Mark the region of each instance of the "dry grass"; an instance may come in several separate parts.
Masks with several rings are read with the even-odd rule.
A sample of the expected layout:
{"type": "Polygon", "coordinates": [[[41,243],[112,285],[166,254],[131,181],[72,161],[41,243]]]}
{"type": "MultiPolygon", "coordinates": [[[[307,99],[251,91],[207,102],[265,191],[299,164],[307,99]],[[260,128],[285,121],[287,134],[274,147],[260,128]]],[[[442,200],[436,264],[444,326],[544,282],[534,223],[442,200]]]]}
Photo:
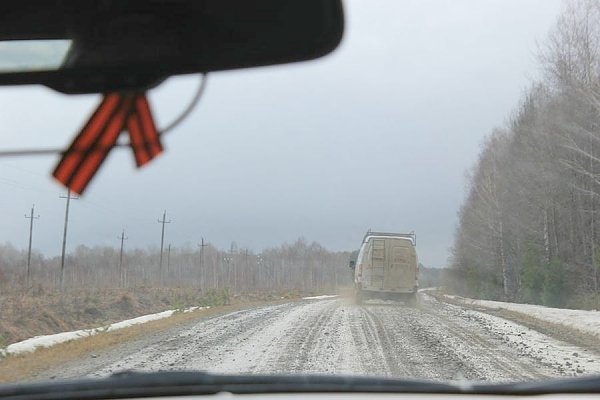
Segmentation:
{"type": "Polygon", "coordinates": [[[186,288],[137,288],[128,290],[120,289],[112,289],[80,291],[74,291],[66,293],[45,293],[41,295],[7,294],[0,295],[0,347],[38,335],[43,335],[81,329],[88,329],[139,316],[167,310],[200,305],[219,305],[228,303],[225,298],[207,298],[207,292],[186,288]]]}
{"type": "Polygon", "coordinates": [[[155,333],[164,331],[180,325],[184,325],[204,317],[233,311],[255,304],[235,305],[223,306],[186,313],[177,313],[170,317],[111,332],[104,332],[97,335],[60,344],[47,348],[42,348],[30,353],[14,356],[9,356],[0,362],[0,383],[19,381],[34,377],[39,373],[59,366],[64,363],[86,357],[92,356],[95,352],[139,338],[151,332],[155,333]]]}
{"type": "Polygon", "coordinates": [[[65,293],[48,293],[28,294],[20,293],[0,293],[0,348],[37,335],[45,335],[74,330],[95,328],[142,315],[150,314],[170,309],[179,309],[195,306],[216,306],[234,303],[247,303],[255,301],[270,301],[282,298],[295,298],[300,296],[299,291],[264,293],[248,293],[231,297],[226,289],[210,289],[203,291],[192,288],[149,288],[113,289],[95,289],[72,291],[65,293]]]}
{"type": "Polygon", "coordinates": [[[183,313],[176,313],[167,318],[149,322],[110,332],[103,332],[96,335],[63,343],[47,348],[40,348],[33,352],[14,356],[9,356],[0,360],[0,383],[21,381],[33,378],[40,373],[48,370],[55,369],[68,362],[90,357],[97,352],[140,338],[150,333],[160,333],[179,326],[184,326],[202,318],[224,314],[246,308],[282,303],[299,300],[299,297],[286,297],[273,300],[250,300],[242,301],[232,305],[225,305],[183,313]]]}

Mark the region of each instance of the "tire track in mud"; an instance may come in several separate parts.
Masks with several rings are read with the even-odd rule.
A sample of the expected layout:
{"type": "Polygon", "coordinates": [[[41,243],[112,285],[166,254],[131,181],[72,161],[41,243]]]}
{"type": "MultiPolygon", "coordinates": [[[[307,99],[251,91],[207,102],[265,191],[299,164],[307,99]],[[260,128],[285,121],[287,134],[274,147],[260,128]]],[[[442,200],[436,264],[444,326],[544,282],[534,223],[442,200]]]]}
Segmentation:
{"type": "Polygon", "coordinates": [[[391,328],[391,344],[389,353],[395,354],[397,363],[404,363],[407,371],[403,376],[447,380],[463,379],[480,380],[490,379],[497,381],[538,377],[531,373],[533,367],[525,368],[511,356],[516,356],[502,346],[502,343],[481,338],[479,326],[460,326],[453,322],[424,308],[414,309],[399,306],[395,307],[375,306],[370,310],[375,316],[381,326],[391,328]],[[508,359],[512,360],[511,364],[506,363],[508,359]]]}
{"type": "Polygon", "coordinates": [[[393,376],[400,377],[409,377],[442,380],[450,380],[460,378],[478,379],[477,367],[465,363],[443,339],[445,335],[445,327],[442,321],[434,320],[420,309],[397,304],[366,305],[367,310],[379,328],[388,337],[384,342],[384,352],[388,355],[386,359],[393,376]]]}
{"type": "Polygon", "coordinates": [[[278,359],[279,364],[287,371],[293,372],[302,372],[305,370],[314,370],[320,372],[329,372],[329,367],[333,367],[332,363],[326,361],[327,359],[326,343],[332,327],[332,322],[336,308],[330,303],[325,307],[318,307],[322,310],[317,314],[307,315],[302,324],[298,324],[297,330],[291,333],[293,340],[279,352],[278,359]],[[323,358],[324,363],[315,363],[315,359],[323,358]],[[289,356],[295,353],[294,357],[289,356]]]}
{"type": "Polygon", "coordinates": [[[262,325],[255,330],[251,338],[247,343],[229,344],[225,345],[232,355],[220,360],[220,364],[215,366],[211,371],[222,372],[261,373],[301,373],[311,360],[308,354],[313,349],[318,348],[318,337],[322,336],[320,331],[322,326],[326,326],[333,310],[329,303],[323,302],[314,302],[297,305],[292,309],[270,322],[262,325]]]}
{"type": "MultiPolygon", "coordinates": [[[[296,372],[312,371],[320,373],[334,373],[338,364],[334,360],[336,354],[345,344],[340,343],[331,337],[340,338],[338,329],[340,317],[340,313],[335,304],[328,304],[318,316],[310,318],[307,322],[308,329],[300,328],[296,333],[296,338],[295,343],[301,344],[300,350],[293,360],[291,371],[296,372]]],[[[289,354],[293,354],[294,348],[290,346],[281,353],[285,358],[290,359],[289,354]]]]}
{"type": "Polygon", "coordinates": [[[385,359],[386,355],[384,347],[381,341],[380,333],[371,316],[363,307],[352,307],[354,320],[350,322],[352,327],[351,332],[353,340],[357,349],[360,349],[361,369],[366,374],[380,376],[390,376],[389,362],[383,363],[380,361],[385,359]]]}
{"type": "Polygon", "coordinates": [[[288,303],[282,305],[270,306],[258,309],[243,310],[204,320],[188,328],[184,329],[172,337],[160,338],[153,343],[133,343],[120,349],[122,356],[115,362],[109,363],[101,368],[94,371],[93,376],[104,376],[120,370],[141,370],[146,371],[190,369],[199,370],[210,370],[229,350],[223,349],[223,345],[232,341],[243,342],[254,335],[261,325],[272,323],[292,308],[294,304],[288,303]]]}
{"type": "Polygon", "coordinates": [[[547,370],[535,360],[522,357],[511,348],[507,347],[501,339],[490,334],[482,328],[481,324],[475,323],[471,320],[463,318],[461,314],[447,308],[442,305],[435,307],[427,307],[423,311],[430,314],[432,318],[423,320],[430,321],[434,320],[443,322],[443,330],[448,333],[443,338],[446,347],[451,347],[456,357],[461,361],[462,367],[456,371],[468,379],[499,381],[504,380],[530,380],[544,378],[552,375],[551,371],[547,370]]]}
{"type": "Polygon", "coordinates": [[[377,314],[375,308],[363,308],[363,312],[367,325],[367,329],[373,332],[377,340],[374,342],[378,343],[377,349],[381,355],[379,362],[384,361],[385,368],[388,376],[412,376],[411,371],[410,364],[399,360],[400,356],[406,355],[402,351],[398,351],[398,346],[399,342],[391,337],[392,330],[388,330],[377,314]]]}
{"type": "Polygon", "coordinates": [[[600,355],[592,349],[579,346],[580,338],[576,338],[573,342],[555,338],[518,322],[503,318],[484,311],[478,311],[453,304],[446,303],[432,296],[424,294],[423,298],[429,303],[428,311],[447,319],[452,323],[457,336],[465,334],[470,326],[478,326],[480,333],[479,340],[492,340],[500,344],[498,348],[509,349],[504,352],[498,351],[481,354],[497,359],[493,365],[498,367],[487,371],[489,375],[493,375],[498,368],[503,368],[519,373],[520,379],[562,376],[595,375],[600,374],[600,355]]]}

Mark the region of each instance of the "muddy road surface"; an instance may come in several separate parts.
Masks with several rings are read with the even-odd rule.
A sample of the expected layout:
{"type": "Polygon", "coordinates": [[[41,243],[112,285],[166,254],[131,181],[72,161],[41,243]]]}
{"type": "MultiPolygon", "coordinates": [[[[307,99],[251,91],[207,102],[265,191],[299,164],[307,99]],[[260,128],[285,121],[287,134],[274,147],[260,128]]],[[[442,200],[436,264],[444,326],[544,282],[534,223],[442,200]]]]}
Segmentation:
{"type": "Polygon", "coordinates": [[[219,373],[282,374],[309,373],[421,378],[437,380],[471,379],[497,382],[600,373],[600,354],[553,338],[499,317],[441,302],[425,294],[421,294],[418,307],[409,307],[400,303],[371,300],[360,307],[342,299],[325,299],[307,300],[247,309],[200,320],[183,328],[144,337],[95,354],[91,357],[63,365],[37,378],[41,379],[107,375],[124,370],[202,370],[219,373]]]}

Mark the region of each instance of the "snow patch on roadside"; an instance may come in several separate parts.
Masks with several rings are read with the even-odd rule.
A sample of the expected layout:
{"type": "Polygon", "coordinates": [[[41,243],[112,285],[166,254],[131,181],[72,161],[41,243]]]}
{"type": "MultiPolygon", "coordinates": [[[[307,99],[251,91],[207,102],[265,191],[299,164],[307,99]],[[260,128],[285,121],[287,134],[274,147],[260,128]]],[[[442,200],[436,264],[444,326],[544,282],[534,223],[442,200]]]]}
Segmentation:
{"type": "Polygon", "coordinates": [[[513,303],[485,300],[479,300],[444,294],[444,297],[458,301],[464,304],[478,306],[491,309],[503,309],[527,315],[535,319],[554,324],[562,325],[594,336],[600,337],[600,311],[595,311],[577,310],[553,308],[537,305],[513,303]]]}
{"type": "MultiPolygon", "coordinates": [[[[506,346],[516,352],[519,356],[514,358],[514,368],[521,361],[528,359],[534,359],[545,376],[563,376],[596,375],[600,373],[600,355],[591,350],[559,340],[518,323],[501,317],[489,314],[482,310],[475,310],[451,303],[441,303],[444,307],[440,309],[453,321],[463,320],[459,324],[466,329],[474,331],[473,326],[477,326],[488,332],[487,337],[498,337],[502,342],[498,345],[499,353],[502,353],[501,346],[506,346]]],[[[437,300],[428,294],[422,293],[422,303],[433,307],[437,300]]],[[[496,371],[492,369],[485,372],[488,376],[496,371]]],[[[452,297],[457,300],[457,296],[452,297]]]]}
{"type": "Polygon", "coordinates": [[[319,300],[323,299],[336,298],[340,296],[338,295],[320,295],[318,296],[304,297],[301,299],[306,300],[319,300]]]}
{"type": "Polygon", "coordinates": [[[425,287],[427,288],[422,288],[418,289],[418,292],[423,293],[425,293],[431,291],[437,291],[441,290],[441,287],[425,287]]]}
{"type": "Polygon", "coordinates": [[[465,310],[466,316],[481,323],[489,332],[501,336],[505,344],[517,350],[519,354],[536,359],[540,364],[553,369],[562,375],[573,376],[584,374],[600,374],[600,357],[586,349],[557,340],[524,326],[502,318],[475,311],[465,310]]]}
{"type": "MultiPolygon", "coordinates": [[[[54,345],[95,335],[104,332],[109,332],[169,317],[180,311],[178,310],[169,310],[158,313],[146,315],[114,323],[106,326],[47,335],[36,336],[10,345],[4,349],[0,349],[0,357],[11,355],[15,355],[34,351],[38,348],[46,348],[54,345]]],[[[196,307],[187,308],[182,311],[185,313],[210,308],[210,307],[196,307]]]]}

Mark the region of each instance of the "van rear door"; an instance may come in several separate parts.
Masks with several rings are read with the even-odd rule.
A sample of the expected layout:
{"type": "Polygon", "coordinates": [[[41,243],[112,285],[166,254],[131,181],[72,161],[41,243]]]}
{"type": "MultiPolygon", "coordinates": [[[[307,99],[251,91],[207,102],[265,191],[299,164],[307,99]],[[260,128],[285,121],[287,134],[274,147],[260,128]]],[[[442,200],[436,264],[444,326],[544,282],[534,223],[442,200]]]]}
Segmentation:
{"type": "Polygon", "coordinates": [[[372,239],[371,266],[371,287],[376,288],[384,289],[384,287],[386,276],[386,239],[372,239]]]}
{"type": "Polygon", "coordinates": [[[411,262],[411,248],[400,241],[392,241],[391,245],[389,265],[385,289],[405,289],[414,287],[415,275],[414,267],[411,262]]]}

